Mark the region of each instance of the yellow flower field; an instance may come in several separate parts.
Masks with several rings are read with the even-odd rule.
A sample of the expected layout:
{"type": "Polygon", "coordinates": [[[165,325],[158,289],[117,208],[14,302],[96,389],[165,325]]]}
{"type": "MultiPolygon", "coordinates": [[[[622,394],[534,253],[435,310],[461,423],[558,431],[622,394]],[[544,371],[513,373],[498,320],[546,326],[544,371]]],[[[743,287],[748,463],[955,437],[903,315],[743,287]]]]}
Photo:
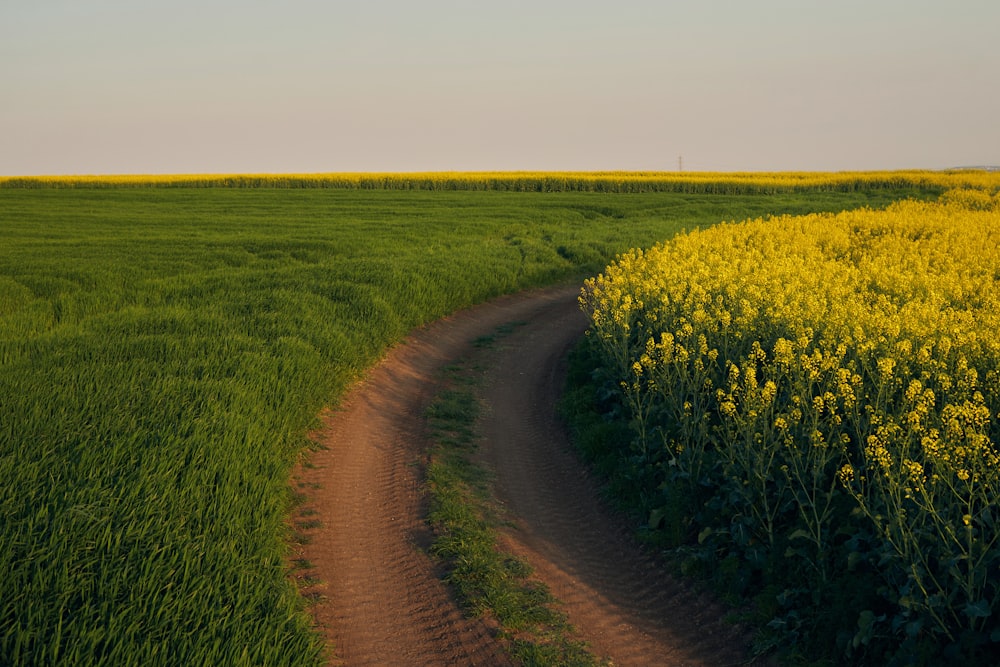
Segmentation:
{"type": "Polygon", "coordinates": [[[811,584],[831,594],[852,576],[848,564],[883,580],[886,593],[865,603],[892,610],[879,616],[869,608],[845,610],[848,654],[881,633],[895,636],[903,647],[930,640],[965,647],[973,638],[1000,637],[993,611],[1000,597],[998,412],[1000,408],[1000,193],[993,188],[949,190],[936,202],[901,201],[885,209],[754,220],[692,232],[646,250],[632,250],[585,284],[580,302],[592,321],[591,335],[617,379],[635,430],[634,454],[665,488],[681,485],[712,513],[693,505],[681,509],[700,532],[699,540],[753,563],[793,557],[799,564],[797,585],[811,584]]]}
{"type": "Polygon", "coordinates": [[[686,172],[640,171],[539,172],[527,171],[481,172],[336,173],[294,174],[217,174],[0,176],[0,188],[79,187],[244,187],[480,190],[553,191],[683,191],[728,193],[751,192],[778,192],[794,190],[864,190],[908,187],[963,188],[1000,188],[1000,172],[977,170],[928,171],[910,170],[875,172],[686,172]]]}

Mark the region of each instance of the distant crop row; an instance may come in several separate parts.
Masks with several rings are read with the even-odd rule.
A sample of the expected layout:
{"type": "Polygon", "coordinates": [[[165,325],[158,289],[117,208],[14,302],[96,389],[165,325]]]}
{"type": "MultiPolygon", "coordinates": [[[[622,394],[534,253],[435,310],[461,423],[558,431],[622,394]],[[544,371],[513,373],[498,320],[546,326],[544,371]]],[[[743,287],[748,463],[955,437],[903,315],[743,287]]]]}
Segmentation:
{"type": "Polygon", "coordinates": [[[781,641],[803,644],[843,660],[871,664],[930,664],[962,658],[969,664],[993,664],[1000,652],[1000,236],[1000,194],[979,190],[950,191],[937,203],[903,201],[887,208],[726,224],[680,236],[647,250],[631,250],[587,283],[580,300],[593,321],[591,334],[617,384],[636,436],[629,455],[652,493],[650,522],[670,529],[734,588],[757,595],[781,641]]]}
{"type": "Polygon", "coordinates": [[[805,190],[820,191],[869,191],[875,189],[929,188],[942,190],[963,187],[996,187],[1000,182],[1000,173],[981,170],[953,170],[949,171],[819,172],[730,172],[464,172],[269,174],[139,175],[103,175],[0,177],[0,188],[35,188],[170,187],[397,189],[408,190],[483,190],[537,192],[690,192],[723,194],[785,192],[805,190]]]}

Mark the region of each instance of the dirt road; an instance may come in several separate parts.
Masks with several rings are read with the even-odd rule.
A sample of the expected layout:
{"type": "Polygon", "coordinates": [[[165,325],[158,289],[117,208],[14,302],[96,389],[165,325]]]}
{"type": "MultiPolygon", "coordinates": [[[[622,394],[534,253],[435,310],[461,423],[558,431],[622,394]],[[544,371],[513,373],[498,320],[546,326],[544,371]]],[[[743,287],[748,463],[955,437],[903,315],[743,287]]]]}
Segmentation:
{"type": "Polygon", "coordinates": [[[426,551],[432,537],[424,521],[425,503],[421,488],[427,442],[423,412],[438,388],[443,367],[473,353],[473,341],[510,322],[522,322],[493,349],[476,352],[484,369],[481,461],[495,471],[495,495],[506,507],[514,525],[501,536],[506,547],[526,559],[563,605],[570,621],[597,653],[619,665],[721,665],[742,663],[745,636],[720,620],[726,611],[677,582],[636,546],[617,519],[601,503],[596,486],[573,455],[553,409],[562,383],[564,353],[586,326],[576,304],[577,287],[563,287],[508,296],[448,317],[420,330],[390,352],[344,400],[340,409],[325,415],[316,439],[324,447],[296,472],[297,483],[308,498],[297,520],[308,541],[297,555],[307,567],[300,571],[315,602],[314,617],[331,643],[336,665],[507,665],[509,660],[493,638],[494,628],[481,619],[467,619],[439,577],[441,573],[426,551]]]}

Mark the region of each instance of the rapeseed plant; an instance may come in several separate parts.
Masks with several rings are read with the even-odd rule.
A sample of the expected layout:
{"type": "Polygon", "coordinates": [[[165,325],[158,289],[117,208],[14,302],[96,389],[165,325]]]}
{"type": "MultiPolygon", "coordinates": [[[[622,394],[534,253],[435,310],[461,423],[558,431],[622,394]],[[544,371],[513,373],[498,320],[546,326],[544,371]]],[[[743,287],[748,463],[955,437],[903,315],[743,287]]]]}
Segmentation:
{"type": "Polygon", "coordinates": [[[938,202],[901,201],[885,209],[752,220],[695,231],[647,249],[629,251],[585,284],[579,301],[592,320],[591,335],[626,388],[628,406],[640,406],[644,459],[670,463],[660,469],[661,485],[685,485],[694,500],[688,510],[701,539],[712,548],[739,554],[755,566],[795,557],[804,563],[799,580],[780,584],[793,589],[814,578],[826,585],[863,559],[885,582],[880,599],[861,597],[892,612],[870,616],[871,608],[849,609],[840,648],[849,653],[867,645],[875,632],[898,639],[897,651],[927,651],[928,641],[981,656],[1000,635],[993,608],[1000,600],[998,529],[1000,489],[997,413],[1000,408],[1000,194],[991,189],[947,191],[938,202]],[[841,563],[830,560],[836,550],[855,552],[841,563]]]}

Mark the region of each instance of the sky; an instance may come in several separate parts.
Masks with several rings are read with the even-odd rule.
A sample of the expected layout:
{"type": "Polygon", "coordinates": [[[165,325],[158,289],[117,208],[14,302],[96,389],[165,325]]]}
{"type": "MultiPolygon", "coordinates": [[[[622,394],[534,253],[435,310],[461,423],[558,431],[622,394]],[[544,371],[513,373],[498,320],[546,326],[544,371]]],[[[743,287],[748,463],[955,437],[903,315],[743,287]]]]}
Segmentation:
{"type": "Polygon", "coordinates": [[[0,0],[0,175],[89,174],[384,172],[498,170],[822,171],[943,168],[1000,164],[1000,2],[996,0],[511,0],[273,0],[0,0]]]}

